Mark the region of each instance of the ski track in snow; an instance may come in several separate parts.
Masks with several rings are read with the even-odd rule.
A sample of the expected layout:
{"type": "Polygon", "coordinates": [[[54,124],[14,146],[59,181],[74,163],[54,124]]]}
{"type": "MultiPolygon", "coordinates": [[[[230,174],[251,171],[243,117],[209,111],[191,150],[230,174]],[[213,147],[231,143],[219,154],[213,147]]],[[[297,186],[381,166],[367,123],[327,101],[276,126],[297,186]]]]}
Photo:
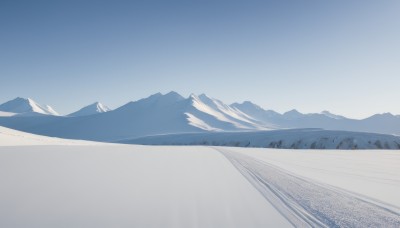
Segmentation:
{"type": "Polygon", "coordinates": [[[358,194],[348,192],[341,189],[296,176],[288,172],[274,166],[245,155],[231,151],[225,148],[213,148],[225,156],[261,193],[279,211],[296,227],[306,227],[310,226],[315,227],[400,227],[400,209],[358,194]]]}

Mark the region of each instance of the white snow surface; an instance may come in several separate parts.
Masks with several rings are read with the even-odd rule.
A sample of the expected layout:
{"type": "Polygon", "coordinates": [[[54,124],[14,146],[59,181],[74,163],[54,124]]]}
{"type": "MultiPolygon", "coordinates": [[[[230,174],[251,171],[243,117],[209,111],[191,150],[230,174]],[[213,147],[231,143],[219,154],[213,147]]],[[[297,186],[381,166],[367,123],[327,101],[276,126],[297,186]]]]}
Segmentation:
{"type": "Polygon", "coordinates": [[[290,223],[241,175],[223,155],[210,148],[202,147],[161,147],[109,145],[105,146],[40,146],[0,147],[0,181],[3,185],[0,189],[0,227],[164,227],[291,227],[290,223]]]}
{"type": "Polygon", "coordinates": [[[313,180],[313,181],[326,184],[355,193],[367,196],[393,206],[400,208],[400,199],[399,195],[400,189],[400,150],[395,150],[391,151],[385,150],[358,150],[354,151],[332,150],[298,150],[276,149],[254,148],[230,148],[228,149],[251,157],[271,165],[284,169],[294,175],[313,180]]]}
{"type": "Polygon", "coordinates": [[[71,140],[59,138],[43,136],[27,133],[7,128],[0,126],[0,146],[21,146],[44,145],[100,145],[103,143],[94,142],[79,140],[71,140]]]}
{"type": "Polygon", "coordinates": [[[69,116],[84,116],[91,115],[108,112],[109,111],[111,111],[111,109],[99,102],[96,102],[94,103],[84,107],[77,111],[68,115],[69,116]]]}
{"type": "Polygon", "coordinates": [[[398,227],[400,223],[400,151],[285,150],[254,148],[187,146],[148,146],[109,144],[73,144],[71,140],[53,141],[44,137],[1,128],[0,147],[0,227],[226,227],[306,227],[310,226],[327,227],[337,226],[352,227],[398,227]],[[42,139],[41,145],[31,143],[32,139],[42,139]],[[13,147],[6,143],[11,140],[13,147]]]}
{"type": "MultiPolygon", "coordinates": [[[[296,227],[400,227],[400,209],[397,202],[399,186],[399,152],[390,154],[389,156],[381,155],[377,150],[370,158],[364,159],[351,153],[342,154],[332,151],[334,158],[327,157],[328,162],[322,161],[323,166],[316,166],[320,168],[312,171],[308,176],[299,175],[298,167],[291,171],[272,164],[271,160],[276,161],[275,156],[262,157],[268,150],[264,150],[256,155],[248,156],[249,150],[232,149],[221,147],[216,149],[226,156],[234,165],[260,192],[270,202],[296,227]],[[338,178],[346,180],[338,183],[330,181],[330,177],[336,177],[336,173],[343,174],[338,178]],[[371,162],[382,161],[377,165],[371,165],[371,162]],[[388,194],[384,197],[380,197],[381,191],[388,194]],[[376,175],[377,170],[387,172],[376,175]],[[331,175],[323,172],[327,170],[332,171],[331,175]],[[349,164],[343,169],[343,162],[349,164]],[[322,178],[319,180],[314,179],[316,176],[322,178]],[[361,183],[358,179],[364,179],[361,183]]],[[[313,163],[319,163],[319,159],[324,159],[325,151],[319,151],[318,154],[310,155],[310,159],[303,164],[305,169],[315,167],[313,163]]],[[[297,162],[297,157],[290,166],[297,162]]],[[[306,155],[309,151],[303,151],[306,155]]],[[[287,162],[284,158],[283,163],[287,162]]]]}

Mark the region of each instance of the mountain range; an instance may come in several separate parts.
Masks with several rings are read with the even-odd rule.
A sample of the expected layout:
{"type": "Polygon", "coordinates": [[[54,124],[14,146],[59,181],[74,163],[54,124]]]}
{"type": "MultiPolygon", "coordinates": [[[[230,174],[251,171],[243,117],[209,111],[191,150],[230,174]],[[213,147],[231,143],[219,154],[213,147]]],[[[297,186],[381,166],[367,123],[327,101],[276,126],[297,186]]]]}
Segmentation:
{"type": "Polygon", "coordinates": [[[359,120],[351,119],[325,111],[320,113],[304,114],[294,110],[281,114],[272,110],[267,110],[249,101],[229,105],[217,99],[211,98],[204,94],[198,95],[192,94],[186,98],[175,92],[165,94],[158,93],[145,98],[128,103],[114,110],[110,109],[98,102],[94,103],[66,116],[60,116],[49,106],[40,105],[31,99],[18,98],[0,105],[0,125],[27,132],[43,135],[66,138],[102,141],[114,141],[163,134],[197,132],[258,131],[299,128],[319,128],[329,130],[338,130],[400,135],[400,116],[396,116],[389,113],[377,114],[365,119],[359,120]]]}

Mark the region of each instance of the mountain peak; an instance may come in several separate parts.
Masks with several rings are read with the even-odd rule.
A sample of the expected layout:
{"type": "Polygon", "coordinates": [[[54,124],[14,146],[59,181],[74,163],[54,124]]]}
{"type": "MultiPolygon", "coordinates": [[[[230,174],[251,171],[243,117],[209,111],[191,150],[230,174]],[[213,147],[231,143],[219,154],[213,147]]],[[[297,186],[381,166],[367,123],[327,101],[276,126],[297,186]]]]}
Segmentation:
{"type": "Polygon", "coordinates": [[[74,116],[72,117],[81,116],[93,115],[95,114],[104,113],[110,111],[111,111],[111,109],[99,102],[96,102],[84,107],[77,111],[68,115],[69,116],[74,116]]]}
{"type": "Polygon", "coordinates": [[[203,98],[208,99],[212,99],[204,93],[203,93],[198,96],[198,97],[202,99],[203,98]]]}
{"type": "Polygon", "coordinates": [[[250,101],[243,101],[242,104],[245,105],[251,105],[258,106],[250,101]]]}
{"type": "Polygon", "coordinates": [[[241,103],[235,103],[231,104],[232,107],[236,107],[236,108],[249,110],[250,109],[261,110],[265,110],[259,106],[255,104],[250,101],[245,101],[241,103]]]}
{"type": "Polygon", "coordinates": [[[141,100],[146,99],[159,97],[164,96],[159,92],[154,94],[153,94],[146,98],[142,98],[141,100]]]}
{"type": "Polygon", "coordinates": [[[294,109],[291,110],[284,113],[284,115],[301,114],[298,110],[294,109]]]}
{"type": "Polygon", "coordinates": [[[95,103],[91,105],[95,106],[97,112],[101,113],[102,112],[106,112],[111,111],[111,109],[99,102],[95,102],[95,103]]]}
{"type": "Polygon", "coordinates": [[[343,116],[337,115],[330,112],[326,110],[325,110],[321,112],[321,114],[334,119],[345,119],[345,117],[343,116]]]}
{"type": "Polygon", "coordinates": [[[388,116],[393,117],[394,115],[392,113],[388,112],[380,114],[383,116],[388,116]]]}
{"type": "Polygon", "coordinates": [[[203,93],[199,95],[198,98],[202,101],[206,103],[213,102],[217,102],[222,103],[222,102],[214,98],[212,98],[203,93]]]}
{"type": "Polygon", "coordinates": [[[196,100],[199,100],[199,98],[196,94],[192,93],[189,95],[189,99],[194,100],[192,99],[196,100]]]}
{"type": "Polygon", "coordinates": [[[12,113],[23,114],[36,113],[48,115],[57,115],[59,114],[50,107],[51,106],[45,105],[43,106],[39,104],[32,99],[30,98],[26,98],[18,97],[14,99],[4,103],[0,105],[0,111],[8,112],[12,113]]]}
{"type": "Polygon", "coordinates": [[[284,117],[291,119],[298,118],[303,116],[304,115],[295,109],[291,109],[293,110],[288,111],[283,114],[284,117]]]}
{"type": "Polygon", "coordinates": [[[182,96],[180,94],[174,91],[171,91],[167,93],[163,96],[182,96]]]}
{"type": "Polygon", "coordinates": [[[178,101],[181,100],[182,100],[185,98],[183,97],[178,93],[174,91],[170,91],[170,92],[164,95],[161,95],[165,98],[166,98],[178,101]]]}
{"type": "Polygon", "coordinates": [[[384,113],[376,114],[368,118],[391,118],[396,117],[396,116],[389,112],[384,113]]]}

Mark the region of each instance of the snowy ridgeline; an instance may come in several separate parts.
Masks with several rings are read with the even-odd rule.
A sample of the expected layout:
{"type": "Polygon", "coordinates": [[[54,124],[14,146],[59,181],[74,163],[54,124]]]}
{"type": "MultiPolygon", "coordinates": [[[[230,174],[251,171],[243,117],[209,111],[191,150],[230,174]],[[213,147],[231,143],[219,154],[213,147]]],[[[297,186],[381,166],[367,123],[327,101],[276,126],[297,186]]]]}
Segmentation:
{"type": "Polygon", "coordinates": [[[370,133],[339,131],[332,131],[316,129],[293,129],[289,130],[262,131],[252,132],[223,132],[201,133],[172,134],[152,136],[120,141],[121,143],[151,145],[205,145],[222,146],[245,147],[280,148],[285,149],[400,149],[400,137],[389,135],[370,133]]]}
{"type": "MultiPolygon", "coordinates": [[[[393,115],[389,113],[377,114],[363,120],[350,119],[343,116],[333,114],[328,112],[304,114],[294,110],[281,114],[271,110],[266,110],[248,101],[241,103],[227,104],[217,99],[209,97],[204,94],[198,95],[192,94],[186,98],[175,92],[164,94],[158,93],[145,98],[131,102],[112,110],[98,102],[94,103],[66,116],[59,116],[47,106],[38,104],[31,99],[18,98],[0,105],[0,125],[6,127],[30,133],[54,137],[107,142],[164,134],[181,134],[189,132],[231,132],[236,131],[240,132],[247,131],[314,128],[339,131],[366,132],[395,135],[400,135],[400,115],[393,115]]],[[[275,145],[270,147],[283,147],[278,139],[275,145]]],[[[298,147],[302,146],[309,147],[311,144],[303,145],[300,141],[298,147]]],[[[326,144],[323,138],[321,144],[326,144]]],[[[342,142],[348,145],[352,142],[342,142]]],[[[384,142],[380,147],[385,148],[384,142]]]]}

